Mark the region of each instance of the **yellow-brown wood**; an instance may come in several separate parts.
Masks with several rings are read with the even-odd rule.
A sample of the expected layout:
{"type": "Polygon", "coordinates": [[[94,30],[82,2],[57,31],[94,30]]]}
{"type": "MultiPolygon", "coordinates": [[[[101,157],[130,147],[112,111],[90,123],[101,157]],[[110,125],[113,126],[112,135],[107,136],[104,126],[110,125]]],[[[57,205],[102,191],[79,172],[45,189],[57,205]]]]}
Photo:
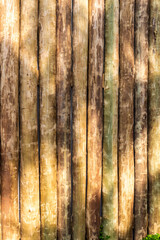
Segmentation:
{"type": "Polygon", "coordinates": [[[160,93],[159,95],[160,89],[160,0],[150,0],[150,32],[149,41],[149,119],[148,142],[148,150],[149,184],[149,233],[151,234],[160,233],[160,210],[159,206],[160,202],[160,163],[159,159],[160,153],[160,93]]]}
{"type": "Polygon", "coordinates": [[[57,239],[57,167],[56,144],[56,0],[51,1],[49,0],[40,0],[39,6],[40,22],[39,35],[40,33],[39,51],[40,83],[40,178],[41,200],[41,240],[51,240],[57,239]]]}
{"type": "Polygon", "coordinates": [[[148,0],[136,0],[135,19],[135,30],[136,28],[135,35],[135,220],[134,239],[137,240],[144,238],[147,234],[147,96],[148,74],[148,0]]]}
{"type": "Polygon", "coordinates": [[[57,143],[58,165],[58,240],[71,240],[71,138],[70,115],[71,105],[70,101],[71,83],[71,0],[58,0],[57,11],[57,80],[56,84],[57,88],[57,143]]]}
{"type": "Polygon", "coordinates": [[[133,224],[133,215],[134,193],[134,162],[133,139],[134,110],[133,108],[134,90],[134,10],[135,0],[120,0],[120,82],[119,105],[119,240],[131,240],[133,235],[133,230],[132,232],[133,224]]]}
{"type": "Polygon", "coordinates": [[[0,235],[0,239],[9,240],[15,240],[19,239],[19,226],[18,203],[18,175],[19,153],[19,132],[18,109],[18,85],[19,65],[18,67],[19,59],[19,0],[7,0],[0,2],[0,26],[1,66],[1,134],[1,171],[2,183],[1,187],[2,199],[1,205],[2,213],[1,217],[2,227],[2,231],[0,235]]]}
{"type": "Polygon", "coordinates": [[[101,196],[102,162],[102,124],[103,120],[102,107],[102,90],[103,68],[103,62],[104,40],[104,1],[94,0],[89,0],[89,70],[88,93],[88,172],[87,195],[87,235],[88,239],[98,239],[99,235],[100,223],[100,208],[101,196]]]}
{"type": "Polygon", "coordinates": [[[106,0],[105,3],[105,67],[104,92],[104,127],[103,150],[103,226],[104,234],[110,236],[114,240],[118,240],[118,167],[117,169],[118,157],[117,147],[118,139],[118,98],[119,76],[119,0],[106,0]]]}
{"type": "Polygon", "coordinates": [[[21,211],[21,240],[40,240],[40,214],[39,207],[40,209],[39,198],[39,170],[38,147],[37,120],[37,86],[38,82],[37,59],[37,38],[38,16],[38,1],[34,0],[21,0],[21,25],[20,60],[20,116],[21,114],[20,123],[21,144],[20,183],[20,189],[21,211]]]}
{"type": "Polygon", "coordinates": [[[85,240],[85,216],[86,184],[86,121],[86,117],[87,89],[87,68],[88,46],[88,0],[75,0],[73,3],[73,195],[72,228],[73,231],[72,234],[73,239],[80,240],[85,240]]]}

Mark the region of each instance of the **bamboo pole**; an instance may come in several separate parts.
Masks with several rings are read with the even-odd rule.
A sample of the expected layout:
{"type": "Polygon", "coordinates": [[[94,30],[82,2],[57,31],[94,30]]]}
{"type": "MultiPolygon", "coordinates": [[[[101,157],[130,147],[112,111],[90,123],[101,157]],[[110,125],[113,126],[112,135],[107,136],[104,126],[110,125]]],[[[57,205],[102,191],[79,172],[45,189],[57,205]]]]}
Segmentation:
{"type": "Polygon", "coordinates": [[[136,12],[135,17],[136,15],[135,22],[136,29],[135,36],[135,222],[134,239],[137,240],[144,238],[147,234],[147,173],[147,96],[148,74],[148,0],[136,0],[136,12]]]}
{"type": "Polygon", "coordinates": [[[103,150],[103,229],[105,234],[110,236],[114,240],[118,239],[118,175],[117,166],[118,156],[117,152],[118,128],[118,98],[119,76],[119,0],[107,0],[105,3],[105,53],[105,71],[104,94],[104,127],[103,150]]]}
{"type": "Polygon", "coordinates": [[[57,143],[58,165],[58,239],[62,239],[69,240],[71,239],[71,139],[70,116],[70,101],[71,79],[71,0],[58,0],[57,19],[57,143]]]}
{"type": "Polygon", "coordinates": [[[93,0],[93,1],[90,0],[89,3],[89,71],[88,94],[88,172],[87,195],[87,231],[88,239],[98,239],[99,235],[100,223],[100,213],[101,191],[101,183],[102,155],[102,120],[103,116],[102,109],[102,90],[103,68],[103,61],[104,39],[104,1],[93,0]]]}
{"type": "Polygon", "coordinates": [[[21,214],[21,240],[25,240],[29,239],[36,240],[40,239],[40,222],[39,199],[39,171],[38,150],[37,117],[37,85],[38,81],[37,60],[37,44],[38,10],[38,2],[35,0],[21,0],[21,38],[20,61],[20,113],[21,117],[20,122],[21,144],[21,159],[20,186],[21,214]]]}
{"type": "Polygon", "coordinates": [[[133,140],[133,134],[134,112],[133,107],[134,85],[134,4],[134,0],[125,0],[127,1],[120,0],[120,85],[119,120],[119,240],[132,240],[133,214],[134,190],[134,163],[133,140]]]}
{"type": "Polygon", "coordinates": [[[73,239],[81,240],[85,240],[85,211],[86,189],[86,114],[87,92],[87,67],[88,45],[88,0],[75,0],[73,4],[73,204],[72,219],[73,231],[72,235],[73,239]]]}
{"type": "Polygon", "coordinates": [[[10,240],[11,239],[15,240],[19,239],[19,226],[18,203],[18,174],[19,152],[19,134],[18,111],[18,82],[19,44],[19,0],[7,0],[5,1],[1,1],[0,6],[1,14],[0,18],[1,26],[0,30],[1,38],[1,82],[1,171],[2,183],[1,187],[2,195],[2,200],[1,204],[2,210],[2,232],[0,236],[0,239],[10,240]]]}
{"type": "Polygon", "coordinates": [[[39,45],[40,49],[39,61],[40,71],[40,168],[41,210],[41,240],[57,239],[57,176],[57,168],[56,145],[56,0],[52,1],[47,0],[40,0],[40,6],[39,10],[40,18],[40,41],[39,45]]]}
{"type": "Polygon", "coordinates": [[[149,233],[152,234],[160,232],[160,210],[159,206],[160,200],[160,190],[159,186],[160,178],[160,163],[159,159],[160,151],[160,131],[159,133],[160,125],[160,99],[159,95],[160,89],[160,30],[159,26],[160,18],[160,1],[156,0],[150,0],[150,25],[149,48],[149,125],[148,148],[148,155],[149,177],[149,233]]]}

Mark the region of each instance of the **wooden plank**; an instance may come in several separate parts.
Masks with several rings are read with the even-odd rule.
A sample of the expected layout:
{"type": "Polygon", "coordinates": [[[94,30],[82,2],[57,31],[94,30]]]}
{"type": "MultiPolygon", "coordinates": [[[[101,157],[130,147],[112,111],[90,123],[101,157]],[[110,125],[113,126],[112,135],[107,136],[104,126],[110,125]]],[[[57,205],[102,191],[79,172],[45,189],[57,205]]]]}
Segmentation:
{"type": "Polygon", "coordinates": [[[88,172],[87,195],[87,231],[88,239],[98,239],[99,235],[100,223],[100,213],[101,191],[101,186],[102,164],[102,124],[103,120],[102,105],[102,90],[103,68],[103,62],[104,40],[104,1],[94,0],[90,0],[89,3],[89,71],[88,94],[88,172]]]}
{"type": "Polygon", "coordinates": [[[68,240],[71,239],[71,139],[70,116],[70,109],[71,72],[71,0],[58,0],[57,17],[57,142],[58,164],[58,239],[64,239],[68,240]]]}
{"type": "Polygon", "coordinates": [[[149,124],[148,147],[148,155],[149,177],[149,233],[152,234],[160,232],[160,210],[159,206],[160,198],[160,190],[159,186],[160,178],[160,163],[159,159],[160,151],[160,135],[159,131],[160,127],[160,93],[159,95],[160,87],[160,1],[156,0],[152,0],[150,3],[150,25],[149,48],[149,124]]]}
{"type": "Polygon", "coordinates": [[[57,239],[57,176],[57,167],[56,144],[56,0],[52,1],[47,0],[40,0],[39,10],[40,18],[40,40],[39,44],[40,48],[39,62],[40,70],[40,141],[40,168],[41,210],[41,240],[57,239]]]}
{"type": "Polygon", "coordinates": [[[8,240],[11,239],[15,240],[19,239],[19,226],[18,203],[18,175],[19,153],[19,135],[18,106],[18,79],[19,73],[18,69],[19,57],[19,0],[7,0],[5,1],[1,1],[0,6],[1,14],[0,18],[1,26],[0,30],[1,34],[1,101],[1,171],[2,183],[1,187],[2,199],[1,205],[2,209],[2,232],[0,236],[0,239],[4,239],[8,240]]]}
{"type": "Polygon", "coordinates": [[[135,0],[125,0],[127,1],[120,0],[120,90],[119,113],[119,240],[132,240],[133,214],[134,190],[134,162],[133,139],[133,134],[134,112],[133,107],[134,85],[134,8],[135,0]]]}
{"type": "Polygon", "coordinates": [[[73,3],[73,202],[72,219],[73,230],[72,235],[73,239],[81,240],[85,240],[85,216],[86,184],[86,122],[87,118],[86,114],[87,92],[87,68],[88,46],[88,0],[75,0],[73,3]]]}
{"type": "Polygon", "coordinates": [[[37,119],[37,86],[38,82],[37,59],[37,38],[38,16],[38,2],[35,0],[21,0],[21,37],[20,60],[20,112],[21,116],[20,121],[21,145],[20,182],[20,189],[21,211],[21,240],[31,239],[36,240],[40,239],[40,222],[39,199],[39,171],[38,148],[37,119]]]}
{"type": "Polygon", "coordinates": [[[135,25],[136,29],[135,34],[135,222],[134,239],[137,240],[144,238],[147,234],[147,173],[147,98],[148,76],[148,0],[136,0],[135,25]]]}
{"type": "Polygon", "coordinates": [[[105,3],[105,68],[104,91],[104,127],[103,150],[103,213],[103,229],[105,234],[110,236],[114,240],[118,239],[118,171],[117,167],[118,163],[118,154],[117,150],[118,136],[118,98],[119,76],[119,0],[106,0],[105,3]]]}

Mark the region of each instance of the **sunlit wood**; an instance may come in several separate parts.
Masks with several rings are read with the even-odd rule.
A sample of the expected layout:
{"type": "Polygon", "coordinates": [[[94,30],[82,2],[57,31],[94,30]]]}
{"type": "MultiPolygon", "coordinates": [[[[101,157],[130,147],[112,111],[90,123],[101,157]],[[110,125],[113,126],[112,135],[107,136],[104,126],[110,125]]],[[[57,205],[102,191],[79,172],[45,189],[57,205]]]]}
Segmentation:
{"type": "Polygon", "coordinates": [[[136,28],[135,37],[135,224],[134,239],[137,240],[144,238],[147,234],[147,96],[148,74],[148,0],[136,0],[135,18],[135,30],[136,28]]]}
{"type": "Polygon", "coordinates": [[[87,201],[87,235],[88,239],[98,239],[99,235],[100,223],[100,213],[101,191],[102,169],[102,124],[103,120],[102,115],[102,91],[103,69],[103,62],[104,40],[104,1],[94,0],[89,0],[89,53],[88,92],[88,168],[87,201]]]}
{"type": "Polygon", "coordinates": [[[21,0],[21,31],[20,54],[20,123],[21,145],[20,180],[20,189],[21,211],[21,240],[26,240],[30,239],[35,240],[40,240],[40,214],[39,207],[40,209],[39,196],[39,170],[38,147],[37,119],[37,87],[38,81],[37,58],[37,38],[38,16],[38,2],[35,0],[21,0]]]}
{"type": "Polygon", "coordinates": [[[40,172],[41,206],[41,239],[44,240],[57,239],[57,167],[56,144],[56,0],[52,1],[40,0],[39,11],[40,17],[39,15],[40,25],[39,31],[40,36],[39,47],[40,51],[39,52],[40,80],[40,172]]]}
{"type": "Polygon", "coordinates": [[[72,226],[73,232],[73,239],[81,240],[85,240],[85,215],[86,187],[86,122],[87,118],[86,114],[87,94],[87,70],[88,48],[88,0],[75,0],[73,3],[73,211],[72,215],[73,217],[72,226]]]}
{"type": "Polygon", "coordinates": [[[133,214],[134,192],[134,162],[133,139],[134,112],[134,47],[134,10],[135,0],[125,0],[127,1],[120,0],[120,82],[119,105],[119,240],[131,240],[133,235],[133,214]]]}
{"type": "Polygon", "coordinates": [[[156,0],[150,0],[150,25],[149,48],[149,119],[148,152],[149,179],[149,227],[149,234],[160,233],[160,210],[159,206],[160,200],[160,163],[159,159],[160,153],[160,93],[159,95],[160,89],[160,30],[159,26],[160,18],[160,1],[156,0]]]}
{"type": "Polygon", "coordinates": [[[0,230],[0,239],[11,240],[9,239],[15,240],[19,239],[19,226],[18,203],[18,175],[19,153],[19,132],[18,109],[18,78],[19,49],[19,0],[7,0],[0,2],[0,36],[1,56],[0,54],[1,62],[1,171],[2,183],[1,187],[2,199],[1,205],[2,213],[2,220],[1,218],[2,227],[0,230]]]}

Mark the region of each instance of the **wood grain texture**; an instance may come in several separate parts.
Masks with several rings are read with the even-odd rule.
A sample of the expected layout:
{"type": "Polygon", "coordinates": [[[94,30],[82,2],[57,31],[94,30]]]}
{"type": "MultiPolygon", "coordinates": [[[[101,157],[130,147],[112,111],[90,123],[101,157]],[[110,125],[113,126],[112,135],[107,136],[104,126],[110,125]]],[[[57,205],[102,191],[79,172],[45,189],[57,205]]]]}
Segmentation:
{"type": "Polygon", "coordinates": [[[103,62],[104,40],[104,0],[89,0],[89,68],[88,91],[88,172],[87,195],[87,233],[88,239],[98,239],[99,235],[100,223],[100,207],[101,197],[102,163],[102,124],[103,120],[102,105],[102,90],[103,68],[103,62]]]}
{"type": "Polygon", "coordinates": [[[160,1],[154,0],[150,0],[150,25],[149,48],[149,124],[148,147],[148,155],[149,177],[149,233],[151,234],[155,233],[160,232],[160,210],[159,206],[160,200],[160,190],[159,186],[160,182],[160,163],[159,159],[160,151],[160,135],[159,131],[160,127],[160,93],[159,95],[160,87],[160,1]]]}
{"type": "Polygon", "coordinates": [[[118,144],[118,99],[119,75],[119,0],[110,1],[106,0],[105,3],[105,68],[104,91],[104,127],[103,150],[103,225],[103,229],[105,234],[110,236],[114,240],[118,239],[118,167],[118,154],[117,150],[118,144]]]}
{"type": "Polygon", "coordinates": [[[0,2],[0,21],[1,25],[0,29],[1,61],[1,171],[2,183],[1,187],[2,199],[1,205],[2,209],[2,216],[1,220],[2,224],[2,232],[0,236],[0,239],[10,240],[11,239],[15,240],[19,239],[19,226],[18,203],[18,175],[19,153],[19,132],[18,109],[18,80],[19,44],[19,0],[7,0],[0,2]]]}
{"type": "Polygon", "coordinates": [[[58,0],[57,19],[57,84],[57,142],[58,164],[58,239],[69,240],[71,239],[71,138],[70,115],[71,106],[70,108],[71,72],[71,0],[58,0]]]}
{"type": "Polygon", "coordinates": [[[37,59],[37,38],[38,16],[38,2],[35,0],[21,0],[21,31],[20,66],[20,116],[21,114],[20,123],[21,145],[20,181],[20,189],[21,211],[21,240],[30,240],[28,239],[36,240],[40,240],[40,214],[39,207],[40,209],[39,198],[39,170],[38,147],[37,120],[37,86],[38,82],[37,59]]]}
{"type": "Polygon", "coordinates": [[[40,80],[40,178],[41,200],[41,239],[44,240],[57,239],[57,167],[56,144],[56,0],[52,1],[47,0],[40,0],[39,9],[40,33],[39,52],[40,80]]]}
{"type": "Polygon", "coordinates": [[[72,235],[73,239],[78,240],[85,240],[85,213],[86,205],[85,207],[86,193],[86,122],[87,118],[86,114],[87,94],[87,68],[88,46],[88,0],[75,0],[73,3],[73,195],[72,226],[72,235]]]}
{"type": "Polygon", "coordinates": [[[135,220],[134,239],[137,240],[144,238],[147,234],[147,173],[147,98],[148,76],[148,0],[136,0],[135,19],[135,30],[136,28],[135,35],[135,220]]]}
{"type": "Polygon", "coordinates": [[[134,8],[135,0],[125,0],[127,1],[120,0],[120,83],[119,106],[119,240],[132,240],[133,214],[134,192],[134,162],[133,139],[134,112],[133,104],[134,90],[134,8]]]}

